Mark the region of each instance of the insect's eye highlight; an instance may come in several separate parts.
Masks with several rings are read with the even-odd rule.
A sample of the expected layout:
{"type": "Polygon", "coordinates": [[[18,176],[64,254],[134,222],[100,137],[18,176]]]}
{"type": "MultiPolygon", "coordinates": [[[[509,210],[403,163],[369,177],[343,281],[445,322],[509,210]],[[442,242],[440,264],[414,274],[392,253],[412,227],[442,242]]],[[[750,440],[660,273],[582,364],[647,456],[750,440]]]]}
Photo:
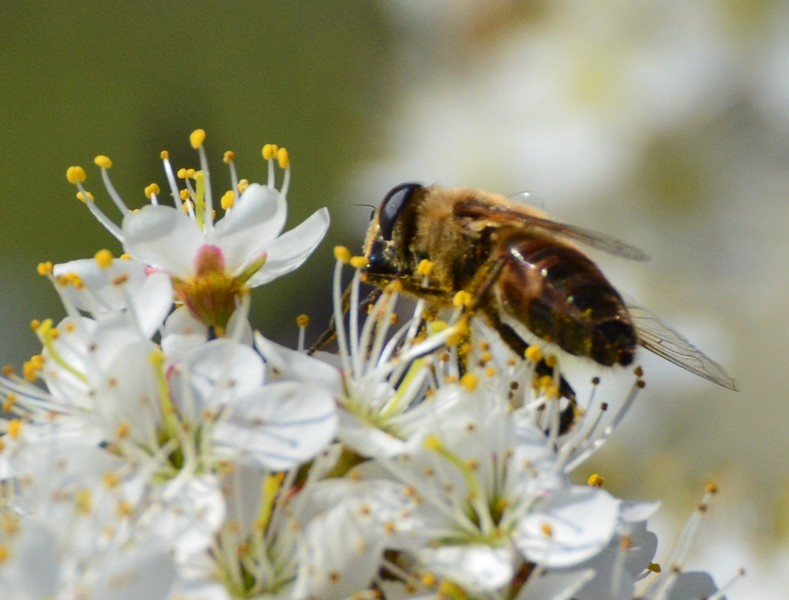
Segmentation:
{"type": "Polygon", "coordinates": [[[415,183],[405,183],[397,186],[388,192],[381,205],[379,215],[379,227],[380,235],[387,241],[391,240],[395,225],[403,209],[416,191],[422,189],[423,185],[415,183]]]}

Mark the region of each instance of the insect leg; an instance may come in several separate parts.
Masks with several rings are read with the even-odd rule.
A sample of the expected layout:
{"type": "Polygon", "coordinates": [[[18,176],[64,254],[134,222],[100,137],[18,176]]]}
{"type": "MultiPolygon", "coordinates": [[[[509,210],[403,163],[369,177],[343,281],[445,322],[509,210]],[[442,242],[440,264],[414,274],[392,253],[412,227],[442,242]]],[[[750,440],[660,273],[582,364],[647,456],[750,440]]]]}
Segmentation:
{"type": "MultiPolygon", "coordinates": [[[[336,337],[337,324],[333,315],[328,327],[310,347],[307,351],[307,355],[311,355],[322,348],[329,343],[336,337]]],[[[370,305],[375,303],[380,296],[383,290],[379,288],[373,288],[357,308],[359,310],[370,305]]],[[[346,315],[350,307],[351,284],[349,284],[344,291],[342,299],[342,313],[346,315]]]]}

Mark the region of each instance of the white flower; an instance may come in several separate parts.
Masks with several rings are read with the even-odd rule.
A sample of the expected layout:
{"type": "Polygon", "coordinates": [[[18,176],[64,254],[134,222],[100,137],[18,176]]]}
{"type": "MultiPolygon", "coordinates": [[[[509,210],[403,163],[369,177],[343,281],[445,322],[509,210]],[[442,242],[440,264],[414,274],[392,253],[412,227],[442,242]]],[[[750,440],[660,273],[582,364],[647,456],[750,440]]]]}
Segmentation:
{"type": "Polygon", "coordinates": [[[82,186],[86,173],[79,167],[71,167],[67,172],[68,179],[78,187],[80,197],[105,227],[123,243],[125,249],[134,259],[167,273],[172,278],[176,294],[193,316],[205,324],[223,333],[241,298],[249,288],[259,286],[295,269],[303,263],[322,239],[328,227],[330,217],[324,207],[294,229],[280,237],[287,213],[286,193],[289,181],[289,159],[285,149],[269,145],[262,151],[270,166],[267,185],[240,183],[235,173],[232,153],[225,153],[225,161],[230,165],[233,189],[223,196],[222,205],[226,210],[225,216],[215,222],[208,163],[203,144],[205,133],[197,129],[190,137],[193,146],[200,152],[201,171],[182,169],[178,174],[185,179],[187,187],[182,192],[178,189],[167,153],[163,153],[164,166],[175,207],[161,206],[158,202],[158,185],[145,188],[152,203],[137,211],[130,211],[110,183],[108,173],[112,161],[105,156],[96,157],[108,192],[123,215],[122,227],[118,228],[96,206],[91,195],[82,186]],[[280,191],[274,185],[274,160],[286,173],[280,191]]]}

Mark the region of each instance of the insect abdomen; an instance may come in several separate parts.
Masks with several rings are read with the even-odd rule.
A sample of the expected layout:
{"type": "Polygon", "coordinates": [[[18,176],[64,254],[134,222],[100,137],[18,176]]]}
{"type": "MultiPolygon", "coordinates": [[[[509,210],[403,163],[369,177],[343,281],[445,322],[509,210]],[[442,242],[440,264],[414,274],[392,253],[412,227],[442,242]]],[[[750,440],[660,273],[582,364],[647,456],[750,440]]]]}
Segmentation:
{"type": "Polygon", "coordinates": [[[498,296],[504,310],[519,321],[537,336],[560,347],[571,354],[588,357],[603,365],[627,365],[632,362],[637,343],[637,335],[622,298],[592,261],[575,248],[558,243],[554,240],[534,237],[519,232],[507,238],[500,246],[500,254],[506,261],[498,283],[498,296]]]}

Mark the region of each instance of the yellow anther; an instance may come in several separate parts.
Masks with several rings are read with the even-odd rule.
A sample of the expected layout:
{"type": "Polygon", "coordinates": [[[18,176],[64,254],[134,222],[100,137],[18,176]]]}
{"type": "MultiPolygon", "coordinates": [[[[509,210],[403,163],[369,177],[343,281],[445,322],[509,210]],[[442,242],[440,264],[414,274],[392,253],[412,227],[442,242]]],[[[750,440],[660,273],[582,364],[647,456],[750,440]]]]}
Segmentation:
{"type": "Polygon", "coordinates": [[[351,266],[357,269],[361,269],[365,268],[368,264],[368,259],[363,256],[353,256],[350,260],[351,266]]]}
{"type": "Polygon", "coordinates": [[[433,574],[429,573],[426,573],[421,577],[423,585],[428,586],[433,586],[437,583],[437,579],[436,578],[433,574]]]}
{"type": "Polygon", "coordinates": [[[619,542],[620,548],[624,550],[630,550],[633,546],[633,538],[629,535],[622,535],[619,542]]]}
{"type": "Polygon", "coordinates": [[[246,179],[241,179],[238,183],[238,189],[239,193],[243,193],[247,188],[249,185],[249,181],[246,179]]]}
{"type": "Polygon", "coordinates": [[[438,450],[443,448],[443,444],[441,440],[436,434],[431,434],[426,436],[423,442],[424,448],[428,450],[438,450]]]}
{"type": "Polygon", "coordinates": [[[587,481],[588,485],[595,487],[602,487],[604,483],[604,478],[597,473],[593,473],[595,474],[590,475],[587,481]]]}
{"type": "Polygon", "coordinates": [[[351,254],[347,247],[341,246],[335,246],[334,250],[334,254],[335,260],[347,264],[351,261],[351,254]]]}
{"type": "Polygon", "coordinates": [[[543,389],[543,395],[547,398],[551,400],[555,400],[560,397],[560,393],[559,388],[555,385],[550,385],[543,389]]]}
{"type": "Polygon", "coordinates": [[[21,433],[22,427],[22,421],[18,419],[13,419],[7,422],[7,435],[13,439],[17,439],[21,433]]]}
{"type": "Polygon", "coordinates": [[[183,179],[187,178],[188,174],[188,170],[185,168],[181,168],[177,170],[176,174],[178,178],[183,179]]]}
{"type": "Polygon", "coordinates": [[[460,380],[461,385],[469,391],[473,391],[476,389],[479,379],[475,374],[471,373],[465,373],[460,380]]]}
{"type": "Polygon", "coordinates": [[[485,371],[485,375],[488,377],[493,377],[496,373],[496,369],[493,367],[487,367],[485,371]]]}
{"type": "Polygon", "coordinates": [[[94,158],[94,163],[98,166],[103,169],[110,169],[112,165],[112,162],[110,158],[104,155],[99,155],[94,158]]]}
{"type": "Polygon", "coordinates": [[[554,355],[549,355],[545,357],[545,363],[549,368],[553,368],[558,364],[558,360],[556,356],[554,355]]]}
{"type": "Polygon", "coordinates": [[[111,280],[112,285],[116,286],[120,286],[128,282],[130,276],[126,273],[124,273],[119,275],[111,280]]]}
{"type": "Polygon", "coordinates": [[[647,565],[646,569],[654,573],[661,573],[661,567],[658,563],[652,562],[647,565]]]}
{"type": "Polygon", "coordinates": [[[129,424],[124,422],[117,425],[115,433],[118,439],[123,439],[128,436],[130,429],[129,424]]]}
{"type": "Polygon", "coordinates": [[[117,472],[113,471],[108,471],[103,474],[101,478],[102,482],[104,486],[110,489],[117,487],[121,480],[120,476],[117,472]]]}
{"type": "Polygon", "coordinates": [[[169,151],[165,150],[164,150],[160,152],[160,159],[163,160],[169,160],[169,151]]]}
{"type": "Polygon", "coordinates": [[[428,277],[432,274],[433,268],[433,263],[426,259],[422,259],[418,265],[417,270],[418,274],[423,276],[428,277]]]}
{"type": "Polygon", "coordinates": [[[287,169],[289,166],[289,158],[288,151],[284,148],[280,148],[277,152],[277,158],[278,164],[281,169],[287,169]]]}
{"type": "Polygon", "coordinates": [[[188,201],[190,198],[190,194],[188,190],[187,189],[183,189],[179,191],[179,195],[182,201],[188,201]]]}
{"type": "Polygon", "coordinates": [[[445,321],[436,319],[429,323],[429,333],[434,334],[439,333],[448,327],[448,323],[445,321]]]}
{"type": "Polygon", "coordinates": [[[262,155],[265,160],[270,160],[276,156],[278,149],[277,145],[271,144],[266,144],[262,149],[262,155]]]}
{"type": "Polygon", "coordinates": [[[112,265],[113,257],[112,253],[106,249],[102,249],[97,252],[94,256],[94,260],[100,268],[105,269],[112,265]]]}
{"type": "Polygon", "coordinates": [[[122,260],[131,260],[131,256],[127,253],[124,253],[120,255],[119,259],[122,260]]]}
{"type": "Polygon", "coordinates": [[[42,262],[37,265],[37,272],[39,275],[46,276],[52,274],[53,268],[53,264],[50,260],[45,262],[42,262]]]}
{"type": "Polygon", "coordinates": [[[18,395],[14,392],[8,392],[6,398],[2,404],[2,410],[6,412],[10,412],[13,408],[17,401],[18,395]]]}
{"type": "Polygon", "coordinates": [[[714,495],[718,493],[718,489],[717,485],[713,482],[708,482],[705,486],[705,492],[709,494],[714,495]]]}
{"type": "Polygon", "coordinates": [[[547,537],[552,537],[553,533],[553,529],[551,525],[548,523],[541,523],[540,528],[541,532],[547,537]]]}
{"type": "Polygon", "coordinates": [[[234,206],[235,200],[235,195],[232,190],[229,190],[224,193],[220,200],[220,204],[223,210],[228,210],[234,206]]]}
{"type": "Polygon", "coordinates": [[[453,298],[453,306],[458,307],[467,307],[471,305],[472,301],[472,297],[470,293],[464,290],[459,290],[453,298]]]}
{"type": "Polygon", "coordinates": [[[224,161],[227,165],[228,164],[234,161],[235,157],[235,152],[231,150],[226,150],[223,156],[223,163],[224,161]]]}
{"type": "Polygon", "coordinates": [[[66,176],[69,183],[74,184],[78,182],[84,182],[86,179],[86,174],[84,170],[81,166],[70,166],[67,170],[66,176]]]}
{"type": "Polygon", "coordinates": [[[206,134],[203,129],[196,129],[191,133],[189,138],[191,146],[195,149],[201,148],[205,140],[206,134]]]}
{"type": "Polygon", "coordinates": [[[84,203],[90,202],[94,202],[94,197],[92,193],[88,192],[84,193],[80,191],[75,196],[78,200],[84,203]]]}
{"type": "Polygon", "coordinates": [[[76,492],[74,498],[77,511],[82,514],[87,514],[91,511],[93,503],[92,498],[92,493],[90,489],[84,489],[76,492]]]}
{"type": "Polygon", "coordinates": [[[160,193],[160,188],[157,183],[152,183],[145,187],[144,192],[145,196],[149,199],[153,196],[158,196],[160,193]]]}
{"type": "Polygon", "coordinates": [[[304,314],[300,314],[296,319],[297,325],[300,328],[307,328],[309,325],[310,320],[308,315],[304,314]]]}
{"type": "Polygon", "coordinates": [[[8,547],[4,544],[0,544],[0,564],[1,564],[5,563],[9,556],[10,552],[8,547]]]}
{"type": "Polygon", "coordinates": [[[542,351],[540,347],[536,345],[530,345],[526,350],[524,354],[525,358],[531,362],[535,364],[539,363],[543,357],[542,351]]]}

